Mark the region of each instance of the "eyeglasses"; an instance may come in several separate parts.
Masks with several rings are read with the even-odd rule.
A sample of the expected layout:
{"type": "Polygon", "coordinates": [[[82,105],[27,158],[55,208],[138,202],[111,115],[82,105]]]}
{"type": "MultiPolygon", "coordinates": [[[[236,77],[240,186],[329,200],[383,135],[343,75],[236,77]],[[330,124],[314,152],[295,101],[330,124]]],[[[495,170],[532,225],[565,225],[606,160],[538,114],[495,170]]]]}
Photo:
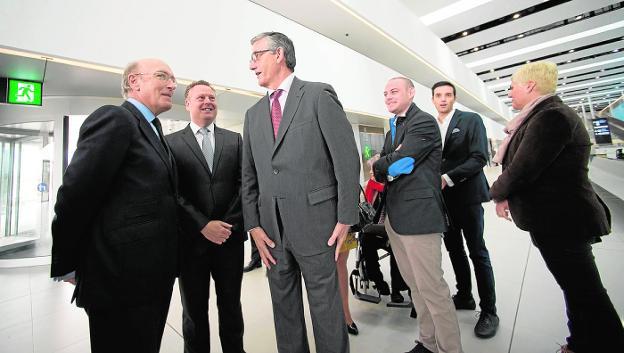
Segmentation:
{"type": "Polygon", "coordinates": [[[148,73],[135,73],[135,75],[151,75],[161,81],[167,82],[170,81],[174,84],[177,84],[176,78],[172,75],[169,75],[168,73],[160,71],[156,71],[158,72],[148,73]]]}
{"type": "Polygon", "coordinates": [[[260,55],[266,52],[274,52],[274,50],[270,49],[266,49],[264,50],[260,50],[252,52],[251,55],[250,62],[255,62],[262,56],[260,55]]]}

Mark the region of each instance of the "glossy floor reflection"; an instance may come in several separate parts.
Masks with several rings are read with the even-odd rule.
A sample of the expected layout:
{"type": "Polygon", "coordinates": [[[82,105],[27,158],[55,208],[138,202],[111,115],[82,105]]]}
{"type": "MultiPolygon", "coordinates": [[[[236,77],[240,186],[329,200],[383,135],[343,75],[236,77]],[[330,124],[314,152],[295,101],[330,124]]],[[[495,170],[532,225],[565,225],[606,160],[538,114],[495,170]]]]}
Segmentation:
{"type": "MultiPolygon", "coordinates": [[[[495,217],[492,203],[484,204],[486,217],[486,241],[490,250],[496,281],[500,326],[498,334],[492,339],[483,340],[474,336],[473,328],[477,320],[476,311],[458,311],[465,353],[554,353],[558,348],[558,343],[563,343],[567,332],[562,295],[535,248],[531,245],[527,234],[517,229],[513,224],[495,217]]],[[[48,278],[49,266],[37,266],[28,268],[0,269],[0,353],[89,353],[88,327],[85,313],[68,302],[73,288],[67,284],[54,283],[48,278]]],[[[405,352],[413,347],[417,322],[409,317],[409,309],[388,308],[384,305],[390,298],[384,297],[382,303],[376,305],[349,298],[353,317],[360,329],[360,336],[350,336],[351,353],[405,352]]],[[[246,326],[245,347],[248,353],[276,353],[275,338],[269,292],[263,268],[244,275],[242,301],[246,326]]],[[[605,285],[621,317],[624,313],[624,284],[621,280],[621,273],[624,268],[624,202],[597,187],[613,213],[613,233],[594,247],[594,253],[605,285]]],[[[184,351],[181,335],[181,306],[178,290],[176,285],[163,341],[161,352],[176,353],[184,351]]],[[[212,301],[211,310],[213,352],[221,352],[217,329],[216,309],[212,301]]],[[[446,280],[453,289],[455,279],[446,253],[443,262],[446,280]]],[[[308,316],[308,327],[310,342],[314,351],[310,320],[308,316]]],[[[389,279],[387,258],[381,266],[389,279]]],[[[488,177],[496,176],[497,171],[490,169],[488,177]]],[[[353,251],[348,263],[353,267],[353,251]]]]}

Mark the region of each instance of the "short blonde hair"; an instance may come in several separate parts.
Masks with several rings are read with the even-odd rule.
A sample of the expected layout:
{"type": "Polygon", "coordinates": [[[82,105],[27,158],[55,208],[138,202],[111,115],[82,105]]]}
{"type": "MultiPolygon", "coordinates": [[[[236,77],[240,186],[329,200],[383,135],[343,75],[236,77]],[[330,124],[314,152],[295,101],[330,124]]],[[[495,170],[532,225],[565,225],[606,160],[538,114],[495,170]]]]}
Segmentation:
{"type": "Polygon", "coordinates": [[[557,85],[558,73],[556,64],[548,61],[539,61],[528,63],[520,67],[512,76],[512,81],[518,83],[525,83],[529,81],[533,81],[536,83],[536,87],[539,93],[546,94],[555,93],[557,85]]]}

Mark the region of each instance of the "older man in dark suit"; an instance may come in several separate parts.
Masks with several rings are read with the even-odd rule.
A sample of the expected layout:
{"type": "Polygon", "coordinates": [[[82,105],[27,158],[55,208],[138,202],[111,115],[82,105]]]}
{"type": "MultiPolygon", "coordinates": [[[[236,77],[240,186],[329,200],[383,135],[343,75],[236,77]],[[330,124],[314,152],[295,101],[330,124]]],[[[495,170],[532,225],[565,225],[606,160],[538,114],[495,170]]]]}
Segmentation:
{"type": "Polygon", "coordinates": [[[462,353],[459,327],[448,286],[444,279],[441,264],[441,253],[442,233],[446,231],[448,222],[444,210],[440,183],[441,138],[434,118],[421,110],[412,102],[415,94],[415,88],[410,79],[398,77],[388,81],[384,91],[385,102],[389,112],[395,114],[390,123],[390,132],[387,133],[380,159],[374,165],[375,180],[386,183],[386,216],[385,225],[400,272],[411,290],[412,299],[418,315],[420,334],[420,340],[409,353],[426,353],[430,352],[451,353],[462,353]],[[397,175],[394,167],[402,165],[402,161],[407,161],[408,168],[401,168],[401,174],[397,175]]]}
{"type": "Polygon", "coordinates": [[[357,223],[359,159],[352,129],[332,87],[327,84],[301,81],[293,73],[296,62],[293,41],[279,32],[266,32],[253,38],[250,68],[256,75],[259,85],[269,89],[269,93],[247,111],[244,128],[243,179],[243,208],[246,228],[254,239],[263,262],[267,267],[274,314],[278,351],[282,353],[300,353],[309,352],[303,309],[301,276],[305,280],[317,352],[349,352],[349,345],[340,296],[335,262],[350,225],[357,223]]]}
{"type": "Polygon", "coordinates": [[[171,108],[176,82],[169,65],[157,59],[146,59],[129,64],[123,74],[122,91],[127,101],[120,106],[103,106],[87,117],[81,128],[76,151],[64,175],[62,185],[59,189],[52,226],[53,241],[51,275],[76,284],[74,295],[78,306],[84,308],[88,314],[92,352],[159,352],[178,264],[177,180],[174,162],[163,136],[157,115],[171,108]]]}
{"type": "Polygon", "coordinates": [[[176,161],[180,184],[179,188],[184,212],[181,217],[184,233],[181,240],[180,290],[183,304],[183,332],[185,344],[185,353],[210,352],[210,334],[208,316],[209,289],[211,277],[214,281],[217,300],[221,346],[224,353],[243,353],[243,319],[240,301],[244,250],[243,244],[247,237],[243,229],[240,193],[241,181],[241,165],[243,144],[240,134],[215,126],[218,108],[216,94],[209,82],[199,80],[190,84],[185,91],[185,106],[190,115],[191,121],[187,127],[166,137],[176,161]]]}
{"type": "Polygon", "coordinates": [[[481,202],[489,202],[489,188],[483,169],[487,161],[487,137],[485,127],[480,116],[474,113],[454,109],[456,94],[455,86],[445,80],[432,85],[432,100],[438,112],[437,120],[443,144],[441,170],[442,176],[441,180],[444,197],[451,223],[450,229],[444,233],[444,242],[449,254],[456,278],[457,294],[452,297],[456,308],[473,310],[476,306],[472,293],[471,269],[464,248],[465,239],[474,268],[480,300],[481,311],[473,332],[480,338],[489,338],[495,336],[499,322],[496,310],[495,281],[488,250],[483,237],[484,225],[484,212],[481,202]]]}

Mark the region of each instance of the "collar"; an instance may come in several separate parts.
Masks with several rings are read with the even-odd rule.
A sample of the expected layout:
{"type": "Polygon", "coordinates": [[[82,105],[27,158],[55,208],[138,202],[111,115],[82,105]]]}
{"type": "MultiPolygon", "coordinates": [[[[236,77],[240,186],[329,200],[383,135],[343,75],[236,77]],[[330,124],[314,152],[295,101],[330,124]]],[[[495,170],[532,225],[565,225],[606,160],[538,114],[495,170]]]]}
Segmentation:
{"type": "MultiPolygon", "coordinates": [[[[189,125],[194,135],[196,135],[198,132],[202,127],[201,127],[193,122],[192,120],[189,125]]],[[[215,133],[214,132],[215,125],[213,121],[212,123],[205,127],[208,128],[211,132],[215,133]]]]}
{"type": "Polygon", "coordinates": [[[152,122],[156,117],[146,106],[137,100],[133,98],[127,98],[127,101],[134,105],[142,114],[145,119],[146,119],[148,123],[152,123],[152,122]]]}
{"type": "Polygon", "coordinates": [[[281,97],[285,97],[287,96],[295,76],[293,72],[282,81],[276,90],[268,90],[268,93],[269,97],[278,89],[282,89],[283,91],[281,97]]]}
{"type": "Polygon", "coordinates": [[[456,109],[454,107],[446,116],[441,124],[439,120],[436,116],[436,121],[437,121],[439,125],[448,125],[452,119],[455,113],[456,113],[456,109]]]}

